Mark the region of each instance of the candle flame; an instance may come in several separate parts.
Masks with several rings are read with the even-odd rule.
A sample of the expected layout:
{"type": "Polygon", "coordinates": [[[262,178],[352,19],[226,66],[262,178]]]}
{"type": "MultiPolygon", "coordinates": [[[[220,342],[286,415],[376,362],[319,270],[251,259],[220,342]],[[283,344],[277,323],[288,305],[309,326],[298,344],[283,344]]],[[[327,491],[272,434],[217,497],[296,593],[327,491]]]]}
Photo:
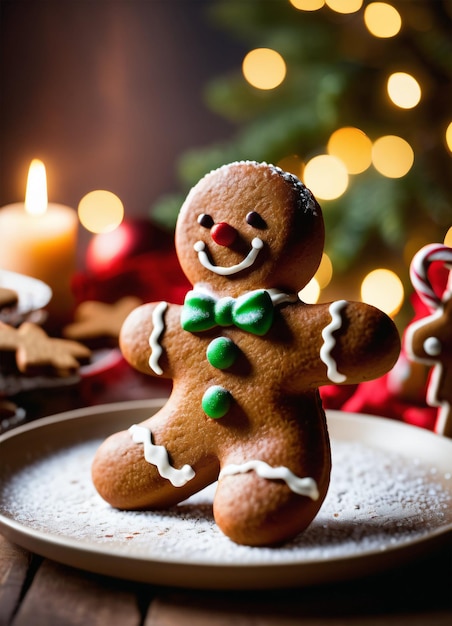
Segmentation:
{"type": "Polygon", "coordinates": [[[41,215],[45,213],[47,209],[48,200],[47,193],[47,187],[46,172],[44,163],[37,159],[33,159],[30,165],[28,175],[25,199],[25,209],[27,213],[34,215],[41,215]]]}

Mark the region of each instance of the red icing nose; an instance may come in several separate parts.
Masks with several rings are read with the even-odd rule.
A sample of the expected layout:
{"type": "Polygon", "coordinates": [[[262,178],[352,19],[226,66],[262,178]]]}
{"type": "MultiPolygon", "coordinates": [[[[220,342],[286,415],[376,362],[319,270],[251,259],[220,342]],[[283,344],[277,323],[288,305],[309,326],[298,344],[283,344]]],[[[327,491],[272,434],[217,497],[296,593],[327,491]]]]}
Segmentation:
{"type": "Polygon", "coordinates": [[[234,227],[225,222],[221,222],[214,225],[211,229],[211,234],[213,241],[219,245],[228,247],[236,240],[237,232],[234,227]]]}

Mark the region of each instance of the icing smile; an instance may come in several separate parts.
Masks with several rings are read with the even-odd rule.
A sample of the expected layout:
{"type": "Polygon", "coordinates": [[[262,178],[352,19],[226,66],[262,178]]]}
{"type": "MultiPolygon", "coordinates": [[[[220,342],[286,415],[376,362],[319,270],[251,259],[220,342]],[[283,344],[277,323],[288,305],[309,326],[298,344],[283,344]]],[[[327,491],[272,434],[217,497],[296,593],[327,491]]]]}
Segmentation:
{"type": "Polygon", "coordinates": [[[251,245],[252,247],[245,258],[238,264],[227,267],[215,265],[211,263],[205,250],[206,244],[202,241],[197,241],[194,245],[194,249],[198,254],[198,258],[201,264],[204,267],[214,273],[224,276],[232,275],[237,273],[252,266],[257,258],[260,251],[263,247],[263,241],[257,237],[252,240],[251,245]]]}

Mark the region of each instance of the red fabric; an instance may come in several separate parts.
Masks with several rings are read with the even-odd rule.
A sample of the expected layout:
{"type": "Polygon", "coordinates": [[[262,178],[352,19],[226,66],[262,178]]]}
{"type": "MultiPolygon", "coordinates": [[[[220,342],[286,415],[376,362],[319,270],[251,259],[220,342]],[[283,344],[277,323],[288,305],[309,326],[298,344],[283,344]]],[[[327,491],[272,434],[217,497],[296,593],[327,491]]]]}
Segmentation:
{"type": "Polygon", "coordinates": [[[374,380],[360,384],[355,387],[345,386],[346,392],[342,394],[336,392],[341,387],[329,386],[323,387],[320,391],[324,408],[340,410],[353,413],[361,413],[385,417],[405,422],[420,427],[433,430],[437,414],[437,409],[427,406],[426,403],[417,405],[396,396],[390,387],[388,375],[374,380]]]}
{"type": "Polygon", "coordinates": [[[178,304],[182,303],[186,293],[190,288],[190,284],[183,273],[174,251],[164,252],[159,250],[124,259],[113,269],[96,272],[80,272],[73,277],[72,288],[77,303],[88,300],[95,300],[109,303],[113,303],[125,296],[137,296],[144,302],[151,302],[164,300],[178,304]]]}

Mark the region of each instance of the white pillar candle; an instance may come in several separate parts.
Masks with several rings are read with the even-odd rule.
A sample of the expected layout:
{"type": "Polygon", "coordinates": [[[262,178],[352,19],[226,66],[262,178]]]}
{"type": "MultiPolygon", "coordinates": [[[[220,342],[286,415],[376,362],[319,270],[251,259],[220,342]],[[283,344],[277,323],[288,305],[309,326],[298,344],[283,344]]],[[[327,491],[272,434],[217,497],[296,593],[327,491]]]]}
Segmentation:
{"type": "Polygon", "coordinates": [[[0,209],[0,268],[16,272],[40,279],[51,287],[53,295],[49,308],[50,314],[62,319],[69,315],[73,304],[70,286],[72,276],[76,268],[76,249],[78,222],[76,211],[66,206],[47,202],[45,169],[42,163],[36,160],[31,163],[27,185],[26,202],[7,205],[0,209]]]}

